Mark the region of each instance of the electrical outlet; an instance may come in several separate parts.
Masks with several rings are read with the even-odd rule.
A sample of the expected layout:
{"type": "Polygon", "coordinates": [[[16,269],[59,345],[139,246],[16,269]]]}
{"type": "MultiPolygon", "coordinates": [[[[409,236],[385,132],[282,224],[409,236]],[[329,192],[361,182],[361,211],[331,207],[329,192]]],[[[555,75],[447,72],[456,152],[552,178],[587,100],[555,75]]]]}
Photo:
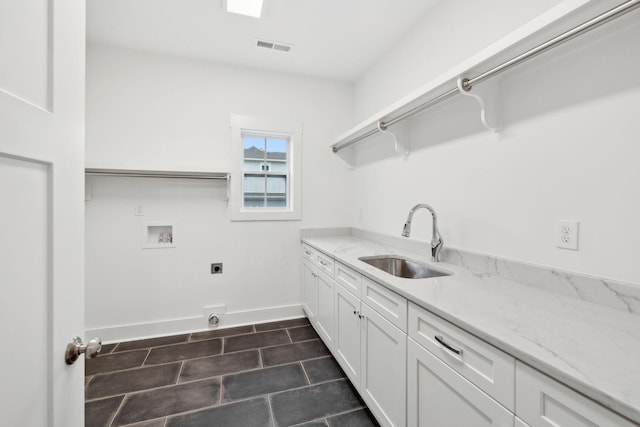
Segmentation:
{"type": "Polygon", "coordinates": [[[577,221],[558,221],[557,226],[557,247],[563,249],[578,250],[579,222],[577,221]]]}
{"type": "Polygon", "coordinates": [[[211,266],[211,274],[222,274],[223,272],[223,263],[212,263],[211,266]]]}

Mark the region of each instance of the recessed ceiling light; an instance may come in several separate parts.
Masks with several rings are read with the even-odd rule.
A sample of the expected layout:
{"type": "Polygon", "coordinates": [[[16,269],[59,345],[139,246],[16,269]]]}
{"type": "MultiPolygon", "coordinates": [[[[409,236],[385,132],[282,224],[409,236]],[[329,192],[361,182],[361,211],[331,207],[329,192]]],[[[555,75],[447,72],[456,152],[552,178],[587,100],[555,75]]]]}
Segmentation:
{"type": "Polygon", "coordinates": [[[235,13],[257,18],[261,17],[263,2],[263,0],[225,0],[225,8],[227,12],[235,13]]]}

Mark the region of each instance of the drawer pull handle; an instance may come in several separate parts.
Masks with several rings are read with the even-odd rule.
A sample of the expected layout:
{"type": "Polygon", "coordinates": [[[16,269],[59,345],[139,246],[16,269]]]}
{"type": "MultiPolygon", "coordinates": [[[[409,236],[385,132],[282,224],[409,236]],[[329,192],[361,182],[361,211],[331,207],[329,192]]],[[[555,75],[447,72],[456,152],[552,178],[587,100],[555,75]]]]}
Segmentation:
{"type": "Polygon", "coordinates": [[[457,355],[461,355],[463,350],[461,349],[457,349],[453,347],[446,343],[441,335],[435,335],[434,337],[436,341],[449,350],[457,355]]]}
{"type": "Polygon", "coordinates": [[[313,253],[307,250],[305,250],[305,252],[307,255],[311,255],[313,253]]]}
{"type": "Polygon", "coordinates": [[[328,265],[328,263],[322,260],[319,261],[321,265],[326,266],[328,265]]]}

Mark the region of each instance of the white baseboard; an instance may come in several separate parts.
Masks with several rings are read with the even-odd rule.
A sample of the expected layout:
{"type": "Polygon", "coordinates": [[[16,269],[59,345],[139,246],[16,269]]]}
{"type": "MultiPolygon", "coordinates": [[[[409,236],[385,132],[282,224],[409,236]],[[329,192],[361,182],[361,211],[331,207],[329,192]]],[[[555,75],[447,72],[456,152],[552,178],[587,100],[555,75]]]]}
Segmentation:
{"type": "MultiPolygon", "coordinates": [[[[101,338],[103,343],[107,343],[149,338],[210,330],[206,316],[196,316],[187,318],[163,320],[153,322],[111,326],[87,329],[84,336],[88,339],[96,336],[101,338]]],[[[305,317],[302,305],[292,305],[288,306],[270,307],[244,311],[222,313],[220,324],[214,329],[221,329],[250,324],[305,317]]]]}

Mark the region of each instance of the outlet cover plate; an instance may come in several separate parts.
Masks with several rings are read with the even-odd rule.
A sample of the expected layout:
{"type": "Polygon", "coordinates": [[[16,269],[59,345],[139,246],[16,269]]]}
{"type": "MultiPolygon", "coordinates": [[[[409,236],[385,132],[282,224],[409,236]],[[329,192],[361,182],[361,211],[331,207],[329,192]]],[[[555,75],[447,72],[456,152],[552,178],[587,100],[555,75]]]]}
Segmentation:
{"type": "Polygon", "coordinates": [[[556,237],[556,244],[558,248],[565,249],[573,250],[577,251],[578,249],[579,226],[579,222],[574,220],[559,220],[557,224],[556,237]]]}

